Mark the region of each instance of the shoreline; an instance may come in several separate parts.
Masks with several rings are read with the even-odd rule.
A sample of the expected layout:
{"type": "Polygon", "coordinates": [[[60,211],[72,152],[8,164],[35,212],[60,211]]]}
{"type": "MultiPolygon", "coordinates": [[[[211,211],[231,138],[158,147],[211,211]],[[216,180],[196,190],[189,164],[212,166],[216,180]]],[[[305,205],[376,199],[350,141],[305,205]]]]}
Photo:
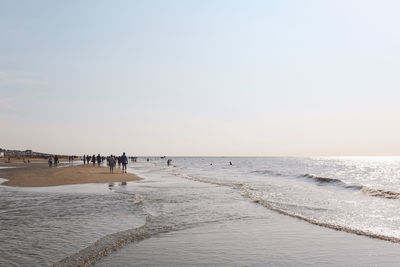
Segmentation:
{"type": "Polygon", "coordinates": [[[70,166],[67,164],[61,164],[60,167],[52,168],[48,167],[46,163],[41,164],[35,164],[35,166],[27,165],[20,168],[8,165],[13,168],[0,169],[0,178],[7,179],[7,180],[0,184],[1,185],[19,187],[40,187],[55,186],[77,184],[98,183],[121,182],[142,180],[143,179],[134,174],[128,173],[124,173],[118,168],[114,168],[114,173],[109,173],[109,169],[101,166],[83,165],[76,165],[70,166]]]}

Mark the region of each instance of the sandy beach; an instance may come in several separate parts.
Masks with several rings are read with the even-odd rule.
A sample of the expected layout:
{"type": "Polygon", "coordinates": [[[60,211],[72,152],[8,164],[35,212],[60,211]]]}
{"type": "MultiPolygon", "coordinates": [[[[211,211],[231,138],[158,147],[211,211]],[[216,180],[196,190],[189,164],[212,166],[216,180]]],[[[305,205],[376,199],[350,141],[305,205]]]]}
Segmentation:
{"type": "Polygon", "coordinates": [[[93,183],[98,183],[117,182],[139,180],[140,178],[134,174],[126,173],[121,173],[121,169],[115,168],[113,174],[110,174],[108,168],[89,165],[69,166],[60,164],[60,167],[54,168],[49,168],[46,162],[41,163],[29,164],[24,164],[23,168],[20,164],[1,164],[1,167],[11,167],[4,169],[0,169],[0,177],[9,180],[3,183],[3,185],[22,187],[36,187],[53,186],[74,184],[93,183]]]}

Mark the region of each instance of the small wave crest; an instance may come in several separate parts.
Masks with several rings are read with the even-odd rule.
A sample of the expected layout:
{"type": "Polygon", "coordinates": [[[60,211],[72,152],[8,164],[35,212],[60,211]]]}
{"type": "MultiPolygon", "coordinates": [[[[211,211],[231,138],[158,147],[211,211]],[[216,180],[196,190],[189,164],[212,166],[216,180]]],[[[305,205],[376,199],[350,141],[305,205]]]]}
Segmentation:
{"type": "Polygon", "coordinates": [[[127,191],[112,190],[114,191],[113,192],[120,194],[128,195],[134,198],[135,199],[134,203],[137,204],[141,204],[145,200],[143,195],[140,194],[127,191]]]}
{"type": "Polygon", "coordinates": [[[362,192],[371,196],[376,197],[384,198],[389,199],[400,199],[400,193],[396,192],[372,188],[364,186],[361,190],[362,192]]]}
{"type": "Polygon", "coordinates": [[[379,189],[375,189],[367,186],[355,185],[350,185],[346,183],[339,179],[314,176],[309,174],[306,174],[301,176],[302,177],[307,178],[319,183],[320,184],[331,184],[343,187],[347,189],[360,190],[361,192],[373,197],[378,197],[388,199],[400,199],[400,193],[388,190],[379,189]]]}
{"type": "Polygon", "coordinates": [[[223,186],[231,186],[236,184],[236,186],[241,186],[241,183],[235,183],[235,184],[228,182],[216,180],[200,177],[190,175],[185,173],[181,171],[177,168],[174,169],[169,172],[169,173],[178,177],[180,177],[189,180],[194,181],[211,184],[223,186]]]}
{"type": "Polygon", "coordinates": [[[263,175],[278,176],[287,176],[281,173],[276,172],[269,170],[254,170],[256,171],[251,171],[251,173],[259,174],[263,175]]]}
{"type": "Polygon", "coordinates": [[[140,227],[133,229],[122,231],[108,235],[96,241],[96,242],[82,250],[63,259],[52,265],[56,267],[61,266],[87,266],[95,262],[102,257],[121,247],[126,244],[135,240],[141,240],[153,234],[155,234],[148,230],[148,226],[151,221],[151,215],[147,215],[145,224],[140,227]]]}
{"type": "Polygon", "coordinates": [[[348,184],[339,179],[333,178],[324,177],[316,176],[309,174],[303,174],[305,175],[301,175],[300,177],[309,179],[320,184],[330,184],[335,185],[348,189],[361,190],[363,187],[364,186],[348,184]]]}
{"type": "MultiPolygon", "coordinates": [[[[54,264],[55,267],[61,266],[65,267],[66,266],[92,266],[94,263],[125,245],[131,242],[140,241],[159,234],[183,230],[209,223],[214,223],[222,221],[220,220],[208,220],[197,222],[192,222],[180,224],[172,223],[168,223],[168,217],[154,217],[151,215],[147,215],[145,224],[142,226],[137,228],[119,232],[108,235],[98,240],[91,245],[82,250],[67,257],[54,264]]],[[[233,218],[229,220],[242,220],[248,218],[245,216],[233,218]]]]}
{"type": "Polygon", "coordinates": [[[388,199],[400,199],[400,193],[388,190],[378,189],[372,188],[367,186],[357,185],[350,185],[346,183],[339,179],[333,178],[320,177],[308,174],[304,174],[306,175],[301,175],[301,177],[311,179],[315,182],[317,182],[320,184],[331,184],[335,185],[340,186],[347,189],[359,190],[363,193],[373,197],[378,197],[388,199]]]}

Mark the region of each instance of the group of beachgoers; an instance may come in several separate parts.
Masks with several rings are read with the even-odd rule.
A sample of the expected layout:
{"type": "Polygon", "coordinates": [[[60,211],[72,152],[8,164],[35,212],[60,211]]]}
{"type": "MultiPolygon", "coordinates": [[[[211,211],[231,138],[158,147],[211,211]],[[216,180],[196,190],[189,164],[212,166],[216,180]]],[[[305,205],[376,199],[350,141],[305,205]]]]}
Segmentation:
{"type": "Polygon", "coordinates": [[[59,159],[57,155],[54,155],[54,159],[52,155],[50,155],[48,161],[49,167],[53,167],[53,164],[55,168],[59,163],[59,159]]]}
{"type": "MultiPolygon", "coordinates": [[[[92,163],[93,166],[99,165],[105,160],[107,161],[107,165],[110,169],[110,173],[113,173],[115,167],[118,162],[118,164],[119,169],[120,168],[122,164],[122,173],[126,173],[126,169],[128,162],[128,158],[125,153],[124,151],[122,156],[118,156],[112,155],[105,157],[98,154],[97,157],[94,153],[92,156],[87,155],[83,155],[83,157],[82,157],[84,165],[92,163]]],[[[48,160],[49,167],[55,166],[56,167],[59,163],[59,159],[57,155],[55,155],[53,161],[53,156],[50,156],[48,160]]],[[[170,166],[172,161],[172,159],[168,159],[167,161],[167,165],[170,166]]],[[[73,161],[75,156],[68,157],[70,162],[73,161]]],[[[132,162],[136,162],[137,158],[135,157],[131,157],[132,162]]],[[[233,165],[231,161],[229,161],[229,165],[233,165]]],[[[164,159],[166,157],[164,156],[160,158],[164,159]]],[[[147,162],[149,162],[149,158],[147,158],[147,162]]],[[[211,162],[210,165],[214,165],[211,162]]]]}
{"type": "Polygon", "coordinates": [[[118,162],[118,167],[121,167],[122,164],[122,172],[126,174],[126,169],[128,162],[128,158],[125,153],[124,151],[122,156],[119,156],[111,155],[107,157],[101,156],[99,153],[96,157],[94,153],[92,156],[87,155],[83,155],[83,160],[84,164],[88,164],[92,163],[95,167],[97,162],[98,167],[105,159],[110,169],[110,173],[113,173],[115,167],[118,162]]]}
{"type": "Polygon", "coordinates": [[[97,155],[97,157],[94,153],[92,156],[87,155],[83,155],[83,159],[84,165],[89,164],[90,164],[90,162],[95,166],[97,162],[98,167],[105,159],[105,157],[104,156],[100,156],[100,154],[97,155]]]}

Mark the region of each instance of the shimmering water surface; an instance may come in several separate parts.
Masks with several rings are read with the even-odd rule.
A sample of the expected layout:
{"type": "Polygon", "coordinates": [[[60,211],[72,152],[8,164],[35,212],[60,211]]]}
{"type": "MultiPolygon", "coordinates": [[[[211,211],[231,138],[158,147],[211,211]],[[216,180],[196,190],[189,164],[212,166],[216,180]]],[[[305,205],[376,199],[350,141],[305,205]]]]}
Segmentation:
{"type": "Polygon", "coordinates": [[[145,180],[123,184],[94,184],[38,188],[24,188],[0,187],[0,266],[70,265],[82,263],[95,263],[101,266],[152,265],[186,266],[191,265],[204,266],[208,265],[231,266],[264,265],[268,263],[275,265],[315,265],[326,264],[335,265],[374,264],[395,265],[400,259],[400,229],[400,158],[172,158],[172,166],[167,166],[165,160],[151,158],[150,163],[141,158],[137,163],[130,163],[128,170],[141,176],[145,180]],[[336,255],[350,250],[353,256],[339,260],[336,255]]]}

